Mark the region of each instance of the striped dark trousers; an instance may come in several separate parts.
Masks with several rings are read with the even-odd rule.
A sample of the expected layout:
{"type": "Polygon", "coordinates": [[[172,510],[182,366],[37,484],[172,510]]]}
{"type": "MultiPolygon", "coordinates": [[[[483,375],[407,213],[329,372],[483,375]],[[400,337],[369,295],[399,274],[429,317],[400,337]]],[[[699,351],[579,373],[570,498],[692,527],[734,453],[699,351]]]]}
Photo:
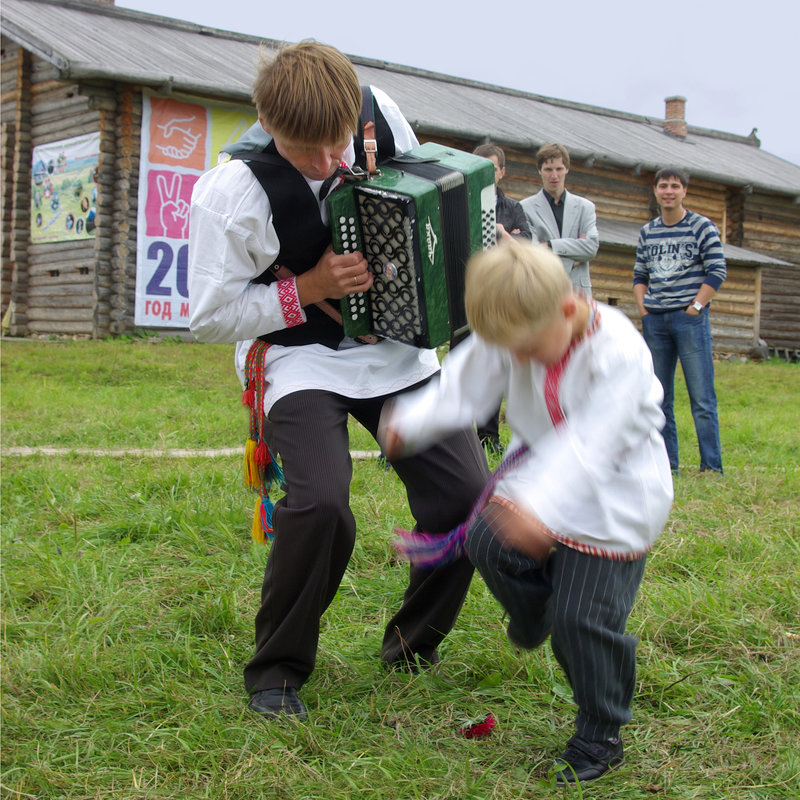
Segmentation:
{"type": "Polygon", "coordinates": [[[529,649],[538,646],[550,635],[553,652],[569,680],[577,706],[576,733],[589,740],[603,740],[616,737],[621,726],[632,719],[631,705],[636,679],[635,654],[637,639],[625,633],[625,626],[642,579],[646,558],[629,561],[618,561],[585,554],[559,543],[555,551],[543,565],[516,551],[504,548],[482,516],[468,530],[466,546],[469,557],[491,591],[509,614],[508,634],[511,640],[529,649]]]}

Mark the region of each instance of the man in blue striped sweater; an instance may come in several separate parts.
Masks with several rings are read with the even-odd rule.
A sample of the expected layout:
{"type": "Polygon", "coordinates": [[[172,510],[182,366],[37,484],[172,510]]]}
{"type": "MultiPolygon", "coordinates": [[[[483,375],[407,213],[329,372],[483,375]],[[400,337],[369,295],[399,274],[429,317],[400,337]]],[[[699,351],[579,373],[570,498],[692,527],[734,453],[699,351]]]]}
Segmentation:
{"type": "Polygon", "coordinates": [[[700,453],[700,470],[722,473],[722,465],[709,314],[710,301],[726,277],[726,264],[718,230],[708,218],[683,208],[690,176],[686,170],[672,167],[659,170],[655,175],[654,194],[662,214],[642,227],[638,242],[633,287],[642,322],[642,332],[653,357],[655,373],[664,388],[663,410],[666,420],[663,434],[673,472],[679,469],[678,444],[674,413],[674,379],[677,362],[680,358],[687,387],[700,453]]]}

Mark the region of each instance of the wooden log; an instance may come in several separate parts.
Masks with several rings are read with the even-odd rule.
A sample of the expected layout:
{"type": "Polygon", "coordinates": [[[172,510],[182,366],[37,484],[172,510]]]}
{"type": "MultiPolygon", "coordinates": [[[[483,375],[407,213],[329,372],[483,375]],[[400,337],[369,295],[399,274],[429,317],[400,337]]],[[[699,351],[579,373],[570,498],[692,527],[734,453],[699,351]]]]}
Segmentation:
{"type": "Polygon", "coordinates": [[[759,235],[766,237],[783,237],[788,240],[797,239],[796,225],[800,225],[800,214],[797,219],[785,224],[780,223],[773,219],[761,219],[761,220],[749,218],[745,219],[744,228],[748,235],[754,236],[759,235]]]}
{"type": "Polygon", "coordinates": [[[69,297],[84,296],[91,292],[92,282],[61,284],[56,284],[39,280],[31,282],[29,289],[29,296],[35,295],[40,296],[69,297]]]}
{"type": "Polygon", "coordinates": [[[56,122],[45,126],[34,126],[32,130],[35,145],[42,144],[47,144],[55,141],[59,141],[91,133],[96,129],[96,121],[88,118],[71,119],[69,125],[64,124],[60,124],[56,122]]]}
{"type": "Polygon", "coordinates": [[[32,326],[40,322],[56,322],[69,324],[78,323],[93,322],[94,316],[94,311],[93,306],[69,308],[33,307],[29,306],[28,313],[28,319],[32,326]]]}
{"type": "Polygon", "coordinates": [[[94,248],[94,239],[76,239],[57,242],[40,242],[32,243],[29,251],[32,258],[45,258],[50,256],[77,255],[75,254],[91,255],[94,248]]]}
{"type": "Polygon", "coordinates": [[[61,335],[83,335],[90,338],[94,332],[94,325],[92,320],[79,321],[61,320],[52,321],[50,320],[36,320],[29,322],[29,326],[30,335],[50,334],[61,335]]]}
{"type": "Polygon", "coordinates": [[[96,94],[92,94],[88,99],[89,108],[96,110],[105,110],[112,113],[115,111],[117,103],[116,98],[111,95],[103,96],[96,94]]]}
{"type": "Polygon", "coordinates": [[[88,269],[93,272],[95,263],[92,251],[88,253],[66,253],[61,257],[55,256],[50,256],[43,258],[31,258],[29,264],[29,270],[32,274],[56,271],[66,272],[77,271],[88,269]]]}
{"type": "Polygon", "coordinates": [[[797,221],[800,216],[800,207],[794,201],[792,197],[755,193],[744,198],[743,205],[746,214],[757,216],[762,215],[775,220],[781,220],[786,222],[797,221]]]}
{"type": "Polygon", "coordinates": [[[52,271],[55,275],[43,270],[31,272],[28,277],[28,289],[37,285],[65,286],[86,284],[93,285],[95,279],[93,275],[80,273],[74,270],[63,273],[57,270],[52,271]]]}
{"type": "Polygon", "coordinates": [[[34,139],[34,144],[48,143],[94,132],[97,128],[97,112],[90,111],[66,116],[47,121],[40,121],[34,117],[31,122],[31,132],[34,139]]]}
{"type": "Polygon", "coordinates": [[[33,108],[34,119],[40,123],[45,123],[67,119],[75,113],[83,113],[92,110],[87,98],[68,94],[59,94],[58,96],[38,97],[33,108]]]}
{"type": "Polygon", "coordinates": [[[33,96],[42,95],[59,90],[66,85],[59,75],[58,69],[54,66],[36,57],[32,65],[32,83],[31,92],[33,96]]]}
{"type": "Polygon", "coordinates": [[[789,314],[777,315],[769,318],[769,324],[762,322],[762,329],[776,332],[783,336],[797,336],[800,332],[800,324],[798,324],[796,316],[789,314]]]}
{"type": "Polygon", "coordinates": [[[95,303],[91,291],[86,291],[82,294],[64,295],[59,297],[51,295],[41,295],[34,289],[30,289],[29,294],[29,305],[32,319],[53,318],[50,313],[55,310],[61,310],[68,318],[72,318],[71,310],[78,309],[84,309],[93,310],[95,303]]]}

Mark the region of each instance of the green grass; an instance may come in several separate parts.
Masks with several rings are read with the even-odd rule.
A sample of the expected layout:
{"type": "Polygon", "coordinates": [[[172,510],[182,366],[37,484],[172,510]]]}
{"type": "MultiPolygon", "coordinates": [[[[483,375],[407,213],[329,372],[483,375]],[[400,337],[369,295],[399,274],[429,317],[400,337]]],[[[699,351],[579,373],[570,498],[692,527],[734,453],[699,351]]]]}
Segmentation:
{"type": "MultiPolygon", "coordinates": [[[[684,468],[676,483],[676,502],[667,528],[654,549],[629,627],[641,638],[634,720],[625,730],[627,761],[616,774],[572,792],[554,788],[547,773],[571,732],[574,709],[566,682],[548,647],[520,655],[505,640],[501,611],[479,579],[474,580],[460,621],[441,649],[442,665],[420,677],[385,673],[376,659],[383,628],[404,590],[405,567],[394,562],[389,541],[392,524],[410,522],[399,480],[372,460],[355,462],[352,497],[360,534],[348,572],[324,620],[317,668],[302,694],[312,715],[307,725],[266,723],[246,710],[241,670],[249,656],[266,550],[248,539],[253,497],[242,487],[240,458],[97,458],[83,455],[2,457],[2,798],[133,798],[453,800],[531,798],[794,799],[800,790],[800,493],[797,365],[724,362],[716,365],[726,477],[700,476],[685,393],[679,394],[678,420],[684,468]],[[467,741],[456,732],[462,723],[491,711],[498,720],[494,734],[483,741],[467,741]]],[[[18,446],[207,448],[241,446],[247,425],[228,347],[139,342],[4,342],[2,353],[2,450],[18,446]]],[[[365,431],[353,426],[353,447],[375,448],[365,431]]]]}

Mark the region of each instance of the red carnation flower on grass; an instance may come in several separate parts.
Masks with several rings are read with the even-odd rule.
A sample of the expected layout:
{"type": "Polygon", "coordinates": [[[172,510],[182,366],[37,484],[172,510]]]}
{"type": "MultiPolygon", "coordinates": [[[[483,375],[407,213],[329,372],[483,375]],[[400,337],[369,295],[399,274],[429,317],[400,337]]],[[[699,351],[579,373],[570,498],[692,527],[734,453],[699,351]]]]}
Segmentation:
{"type": "Polygon", "coordinates": [[[477,738],[484,738],[490,734],[496,723],[493,714],[489,713],[483,717],[459,729],[459,733],[468,739],[477,738]]]}

